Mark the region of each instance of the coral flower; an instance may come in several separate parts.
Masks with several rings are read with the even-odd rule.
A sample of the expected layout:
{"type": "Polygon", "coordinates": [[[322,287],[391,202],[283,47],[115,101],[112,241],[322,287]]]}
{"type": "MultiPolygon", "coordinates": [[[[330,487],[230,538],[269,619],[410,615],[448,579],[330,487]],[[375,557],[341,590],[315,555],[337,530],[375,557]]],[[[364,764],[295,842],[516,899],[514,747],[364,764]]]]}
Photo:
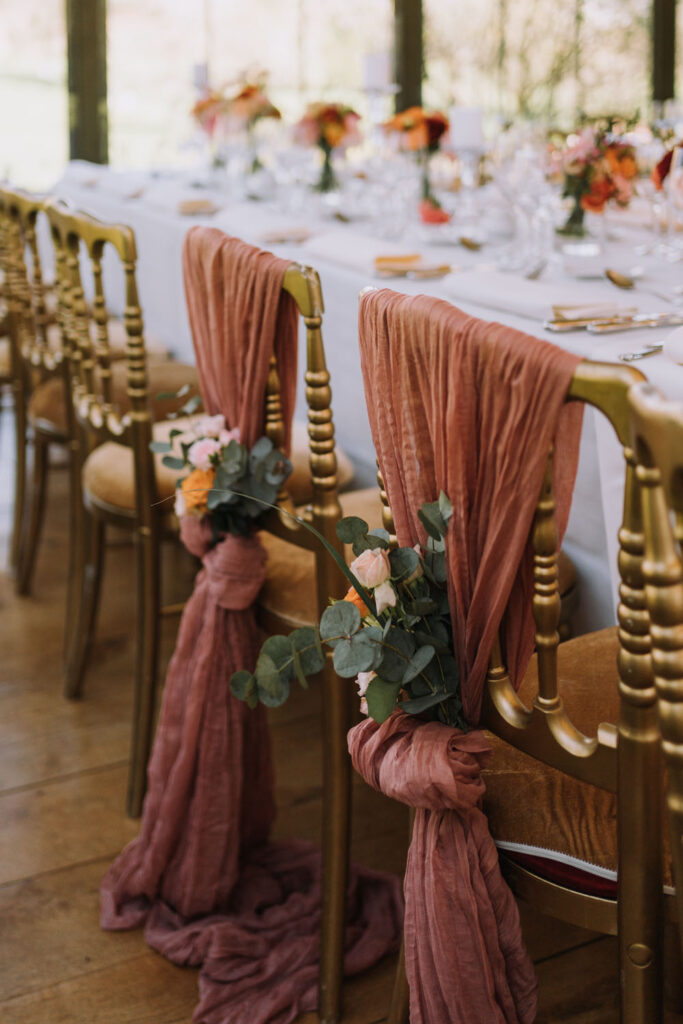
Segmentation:
{"type": "Polygon", "coordinates": [[[184,501],[185,512],[201,511],[206,508],[208,493],[213,486],[215,480],[216,472],[213,468],[207,470],[195,469],[182,481],[181,488],[184,501]]]}
{"type": "Polygon", "coordinates": [[[362,619],[369,614],[369,610],[359,593],[352,586],[348,591],[343,600],[356,606],[360,612],[362,619]]]}

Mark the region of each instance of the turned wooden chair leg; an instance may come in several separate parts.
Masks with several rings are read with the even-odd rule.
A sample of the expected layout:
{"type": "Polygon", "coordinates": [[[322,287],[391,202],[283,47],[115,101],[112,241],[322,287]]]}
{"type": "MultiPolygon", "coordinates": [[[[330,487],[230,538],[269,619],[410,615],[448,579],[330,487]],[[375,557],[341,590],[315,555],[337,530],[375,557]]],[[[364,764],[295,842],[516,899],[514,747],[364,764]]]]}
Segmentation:
{"type": "Polygon", "coordinates": [[[341,1019],[341,1008],[347,893],[349,865],[351,801],[351,763],[347,746],[347,734],[350,727],[353,689],[346,680],[339,678],[328,661],[323,673],[324,700],[323,743],[323,840],[321,946],[319,990],[319,1017],[322,1024],[337,1024],[341,1019]]]}
{"type": "Polygon", "coordinates": [[[86,553],[84,532],[87,513],[83,503],[82,483],[79,444],[73,437],[69,444],[69,549],[66,610],[64,626],[63,659],[65,684],[65,696],[72,697],[68,683],[69,668],[73,661],[77,632],[77,614],[79,607],[86,553]]]}
{"type": "Polygon", "coordinates": [[[27,447],[26,441],[27,427],[25,397],[21,386],[15,385],[12,390],[14,409],[15,443],[15,476],[14,511],[12,537],[10,552],[10,568],[12,572],[17,572],[21,556],[21,547],[26,508],[26,469],[27,447]]]}
{"type": "Polygon", "coordinates": [[[78,699],[82,694],[83,683],[94,636],[99,600],[103,558],[105,524],[96,517],[88,514],[83,519],[82,535],[79,546],[82,552],[77,566],[76,579],[73,591],[76,595],[76,605],[72,612],[73,631],[66,673],[65,696],[70,699],[78,699]]]}
{"type": "Polygon", "coordinates": [[[127,801],[127,814],[135,819],[141,815],[146,788],[147,768],[153,739],[158,657],[160,610],[160,572],[159,543],[156,533],[148,527],[139,527],[136,536],[136,551],[138,582],[138,629],[132,739],[127,801]]]}
{"type": "Polygon", "coordinates": [[[409,990],[405,968],[405,951],[404,940],[402,940],[396,971],[390,1009],[386,1024],[408,1024],[409,1016],[409,990]]]}
{"type": "Polygon", "coordinates": [[[28,523],[21,542],[17,568],[16,587],[18,595],[26,595],[30,593],[37,549],[43,525],[46,497],[46,484],[48,468],[49,441],[36,430],[33,442],[33,459],[30,502],[28,523]]]}

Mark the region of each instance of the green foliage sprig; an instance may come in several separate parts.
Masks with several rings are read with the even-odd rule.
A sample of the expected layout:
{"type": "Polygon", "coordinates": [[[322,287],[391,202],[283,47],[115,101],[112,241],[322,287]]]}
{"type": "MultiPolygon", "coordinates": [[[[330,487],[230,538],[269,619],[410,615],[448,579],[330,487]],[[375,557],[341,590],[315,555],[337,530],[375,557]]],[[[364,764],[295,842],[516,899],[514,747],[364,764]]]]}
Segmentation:
{"type": "MultiPolygon", "coordinates": [[[[318,627],[302,627],[287,635],[271,636],[262,646],[254,672],[239,671],[231,677],[231,693],[253,708],[260,702],[273,708],[287,701],[294,678],[306,689],[309,677],[321,671],[325,663],[325,647],[331,652],[335,670],[343,679],[356,677],[369,716],[381,723],[398,707],[407,713],[423,716],[465,729],[459,690],[459,669],[453,654],[452,631],[446,585],[445,537],[453,506],[442,491],[437,502],[424,504],[417,514],[429,537],[425,548],[391,548],[389,534],[383,529],[370,530],[367,523],[359,517],[345,517],[336,525],[337,535],[343,543],[352,545],[356,559],[348,567],[336,550],[324,543],[352,585],[344,600],[334,602],[324,611],[318,627]],[[383,552],[374,560],[380,567],[374,587],[363,581],[359,560],[366,551],[383,552]],[[387,565],[387,575],[380,581],[381,565],[387,565]]],[[[311,526],[299,520],[319,536],[311,526]]]]}

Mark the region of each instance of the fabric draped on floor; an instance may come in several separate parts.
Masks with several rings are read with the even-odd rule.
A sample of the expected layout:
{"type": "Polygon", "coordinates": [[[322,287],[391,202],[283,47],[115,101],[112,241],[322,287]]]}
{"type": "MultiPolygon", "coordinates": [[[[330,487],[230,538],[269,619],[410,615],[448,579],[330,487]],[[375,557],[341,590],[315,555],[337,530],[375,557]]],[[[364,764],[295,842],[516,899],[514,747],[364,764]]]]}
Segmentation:
{"type": "MultiPolygon", "coordinates": [[[[242,668],[253,669],[260,644],[253,605],[265,575],[265,552],[257,537],[227,537],[210,549],[206,527],[188,516],[182,520],[182,540],[204,563],[182,618],[176,648],[168,670],[157,732],[148,772],[148,788],[139,835],[114,862],[101,884],[101,924],[106,929],[144,928],[148,943],[175,963],[200,967],[200,1001],[194,1016],[195,1024],[287,1024],[317,1004],[320,915],[320,853],[310,843],[268,843],[275,812],[269,735],[264,707],[252,710],[229,694],[230,674],[242,668]]],[[[207,414],[223,413],[230,428],[239,427],[242,442],[251,446],[263,432],[265,391],[271,353],[276,352],[287,449],[295,400],[298,313],[293,300],[281,290],[288,263],[211,228],[194,228],[187,234],[183,255],[186,294],[204,403],[207,414]]],[[[397,947],[401,931],[402,903],[399,880],[360,868],[352,870],[344,968],[350,973],[366,968],[397,947]]]]}

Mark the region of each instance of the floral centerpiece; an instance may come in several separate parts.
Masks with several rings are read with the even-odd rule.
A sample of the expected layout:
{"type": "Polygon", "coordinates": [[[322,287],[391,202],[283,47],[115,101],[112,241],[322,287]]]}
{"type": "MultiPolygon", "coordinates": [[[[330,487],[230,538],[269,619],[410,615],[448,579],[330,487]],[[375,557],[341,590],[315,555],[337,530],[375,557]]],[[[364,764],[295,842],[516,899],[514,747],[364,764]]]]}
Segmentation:
{"type": "Polygon", "coordinates": [[[332,151],[360,143],[358,124],[360,117],[352,108],[344,104],[316,102],[309,104],[303,116],[295,126],[294,133],[295,141],[301,145],[318,146],[323,154],[323,164],[320,179],[316,187],[318,191],[326,192],[338,187],[331,159],[332,151]]]}
{"type": "Polygon", "coordinates": [[[559,231],[563,234],[581,236],[585,233],[584,222],[584,212],[603,213],[608,202],[613,201],[622,206],[627,206],[633,194],[633,179],[639,174],[634,147],[613,134],[594,127],[586,127],[578,135],[570,136],[565,149],[554,154],[552,162],[553,169],[563,182],[563,197],[573,199],[573,205],[566,223],[559,231]]]}
{"type": "Polygon", "coordinates": [[[449,127],[449,122],[445,115],[438,111],[425,111],[421,106],[415,106],[398,113],[384,125],[386,131],[398,134],[400,147],[416,154],[422,170],[420,213],[421,219],[426,223],[445,223],[451,218],[443,209],[433,193],[430,182],[429,165],[431,156],[439,151],[441,142],[449,127]]]}
{"type": "Polygon", "coordinates": [[[268,97],[266,90],[267,76],[262,73],[253,77],[245,76],[240,82],[236,93],[226,99],[226,112],[229,122],[236,127],[245,129],[251,154],[249,170],[253,173],[262,168],[255,144],[255,129],[257,124],[264,119],[281,119],[281,113],[268,97]]]}
{"type": "Polygon", "coordinates": [[[191,429],[171,429],[168,441],[153,441],[150,446],[153,451],[163,455],[162,462],[171,469],[189,471],[177,481],[175,511],[178,516],[194,516],[210,523],[214,544],[227,532],[244,537],[254,529],[267,506],[272,505],[292,469],[290,462],[267,437],[262,437],[249,449],[240,442],[239,429],[228,429],[223,415],[202,417],[191,429]]]}
{"type": "Polygon", "coordinates": [[[325,647],[331,649],[335,671],[343,678],[355,678],[363,712],[382,723],[397,707],[409,714],[422,716],[466,729],[459,692],[459,670],[453,654],[452,631],[446,585],[445,535],[453,507],[443,491],[437,501],[423,505],[418,515],[429,536],[426,546],[391,548],[389,534],[383,529],[370,530],[367,523],[357,516],[345,517],[337,525],[337,535],[343,543],[352,545],[355,558],[350,565],[309,525],[304,522],[328,549],[351,585],[344,599],[332,602],[323,614],[318,627],[302,627],[287,635],[272,636],[263,644],[253,673],[243,670],[232,675],[231,692],[254,708],[258,702],[277,707],[287,699],[294,678],[307,688],[307,677],[319,672],[325,664],[325,647]]]}

